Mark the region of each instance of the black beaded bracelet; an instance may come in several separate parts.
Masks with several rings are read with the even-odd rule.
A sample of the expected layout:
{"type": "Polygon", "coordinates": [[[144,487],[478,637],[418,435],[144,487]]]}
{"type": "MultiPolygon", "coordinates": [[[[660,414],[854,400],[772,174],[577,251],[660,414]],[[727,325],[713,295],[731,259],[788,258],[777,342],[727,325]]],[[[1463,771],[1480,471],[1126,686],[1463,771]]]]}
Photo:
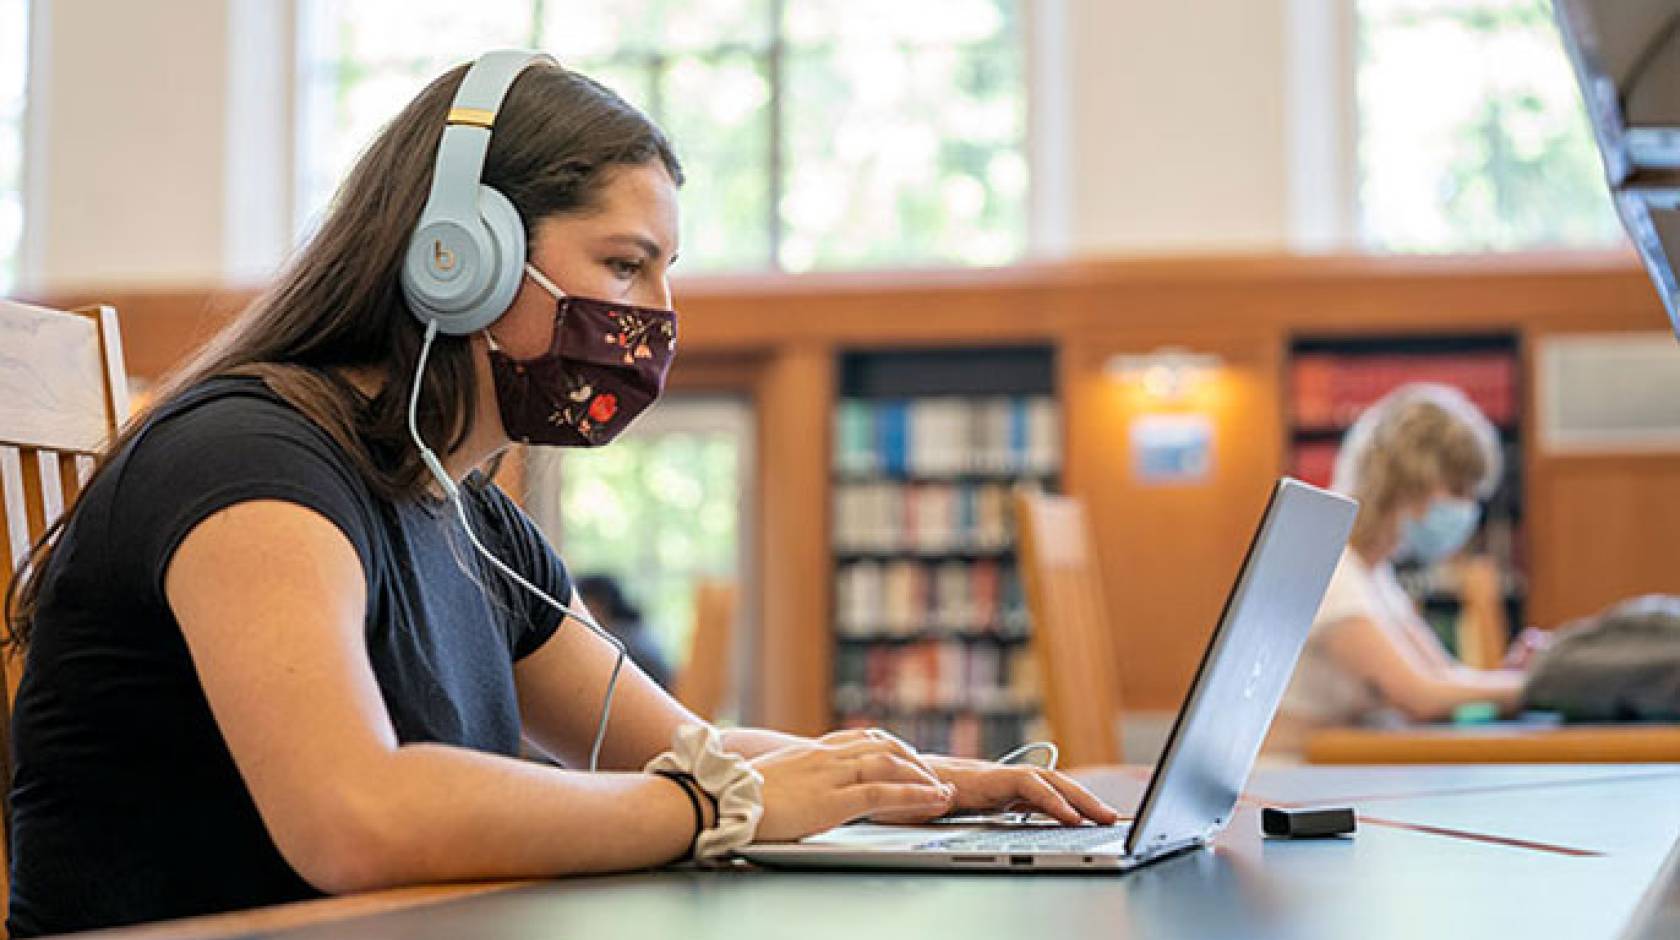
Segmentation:
{"type": "Polygon", "coordinates": [[[669,780],[676,784],[690,802],[695,821],[695,831],[683,860],[693,860],[696,855],[699,838],[705,828],[705,817],[697,792],[704,792],[693,775],[682,772],[667,770],[656,770],[654,774],[669,780]]]}

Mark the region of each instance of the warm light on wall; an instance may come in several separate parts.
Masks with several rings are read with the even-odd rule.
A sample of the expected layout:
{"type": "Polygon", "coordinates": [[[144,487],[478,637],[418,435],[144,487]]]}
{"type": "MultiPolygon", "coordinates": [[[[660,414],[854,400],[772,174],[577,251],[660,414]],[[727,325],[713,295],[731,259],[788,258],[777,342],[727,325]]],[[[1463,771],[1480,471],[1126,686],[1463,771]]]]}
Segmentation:
{"type": "Polygon", "coordinates": [[[1148,398],[1165,403],[1181,401],[1195,393],[1213,378],[1223,364],[1222,358],[1213,354],[1192,352],[1183,347],[1161,347],[1147,354],[1118,354],[1110,358],[1106,365],[1106,373],[1141,390],[1148,398]]]}

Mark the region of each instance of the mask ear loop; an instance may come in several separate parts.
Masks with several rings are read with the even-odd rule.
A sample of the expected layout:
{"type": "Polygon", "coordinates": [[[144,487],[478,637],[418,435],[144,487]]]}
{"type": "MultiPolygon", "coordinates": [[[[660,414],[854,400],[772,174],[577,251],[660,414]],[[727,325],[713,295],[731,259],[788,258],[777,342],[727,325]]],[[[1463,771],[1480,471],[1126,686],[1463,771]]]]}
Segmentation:
{"type": "Polygon", "coordinates": [[[565,291],[559,288],[555,283],[528,261],[524,266],[525,273],[541,286],[557,300],[561,300],[568,296],[565,291]]]}
{"type": "Polygon", "coordinates": [[[616,651],[616,658],[609,677],[597,729],[590,752],[589,770],[596,771],[609,720],[615,690],[627,653],[625,646],[585,613],[560,602],[544,592],[499,559],[482,544],[472,528],[458,485],[448,474],[435,454],[423,441],[417,427],[418,401],[426,364],[438,329],[437,320],[430,320],[427,325],[411,391],[408,412],[408,429],[424,464],[438,483],[455,509],[456,515],[471,545],[486,561],[507,578],[566,617],[577,619],[616,651]]]}

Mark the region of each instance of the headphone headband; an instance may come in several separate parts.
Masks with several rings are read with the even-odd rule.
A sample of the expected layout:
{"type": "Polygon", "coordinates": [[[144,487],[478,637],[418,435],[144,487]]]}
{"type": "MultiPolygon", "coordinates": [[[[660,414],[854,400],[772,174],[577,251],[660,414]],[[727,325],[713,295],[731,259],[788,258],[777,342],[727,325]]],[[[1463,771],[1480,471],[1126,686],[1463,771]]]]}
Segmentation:
{"type": "Polygon", "coordinates": [[[525,50],[499,50],[484,54],[472,66],[460,85],[452,102],[438,150],[431,189],[419,229],[431,218],[470,219],[477,210],[477,191],[495,119],[514,80],[532,63],[557,64],[551,56],[525,50]]]}
{"type": "Polygon", "coordinates": [[[550,55],[526,50],[498,50],[484,54],[470,67],[453,100],[439,144],[428,198],[409,245],[402,273],[403,288],[412,313],[423,323],[437,322],[440,332],[456,335],[471,333],[491,323],[507,309],[518,286],[524,259],[524,229],[516,211],[502,193],[481,184],[482,172],[495,120],[511,85],[527,67],[536,64],[559,65],[550,55]]]}

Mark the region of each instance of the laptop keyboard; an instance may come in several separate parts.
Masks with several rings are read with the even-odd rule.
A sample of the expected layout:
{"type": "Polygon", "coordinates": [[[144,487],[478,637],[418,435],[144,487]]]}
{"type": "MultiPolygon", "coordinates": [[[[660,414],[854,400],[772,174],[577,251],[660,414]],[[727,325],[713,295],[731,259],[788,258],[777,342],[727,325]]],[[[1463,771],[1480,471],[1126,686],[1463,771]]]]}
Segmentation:
{"type": "Polygon", "coordinates": [[[1110,826],[1030,827],[974,831],[922,843],[917,849],[976,852],[1080,851],[1123,842],[1130,824],[1110,826]]]}

